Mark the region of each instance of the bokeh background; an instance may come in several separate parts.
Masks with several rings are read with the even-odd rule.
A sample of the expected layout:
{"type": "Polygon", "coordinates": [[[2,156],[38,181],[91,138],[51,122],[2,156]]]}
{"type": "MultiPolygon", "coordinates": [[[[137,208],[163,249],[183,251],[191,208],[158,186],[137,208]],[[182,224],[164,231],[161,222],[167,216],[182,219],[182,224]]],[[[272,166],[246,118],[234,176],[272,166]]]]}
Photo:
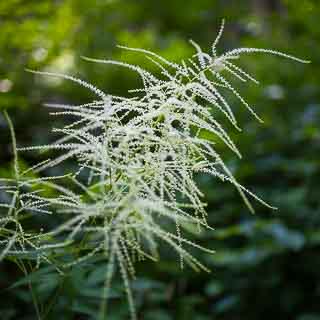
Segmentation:
{"type": "MultiPolygon", "coordinates": [[[[280,210],[272,211],[253,201],[257,214],[251,215],[232,186],[202,176],[199,182],[208,202],[209,223],[217,230],[198,235],[190,233],[189,237],[196,237],[200,243],[216,250],[214,257],[196,252],[196,256],[212,269],[211,274],[195,273],[187,269],[180,270],[178,259],[172,252],[163,251],[163,259],[158,263],[145,262],[138,266],[138,279],[133,282],[133,289],[140,318],[156,320],[182,319],[207,320],[211,319],[246,320],[262,319],[315,320],[320,319],[320,107],[319,94],[320,76],[320,0],[160,0],[1,0],[0,5],[0,109],[7,109],[13,120],[20,145],[40,144],[50,140],[49,133],[52,122],[62,121],[48,117],[49,110],[43,106],[43,102],[67,102],[76,103],[88,101],[93,97],[86,90],[71,83],[39,77],[25,71],[26,68],[69,73],[89,80],[110,93],[123,94],[140,84],[135,75],[115,67],[96,65],[83,61],[81,57],[125,59],[130,62],[147,65],[142,56],[125,53],[116,48],[117,44],[147,48],[174,60],[187,57],[193,52],[187,41],[192,38],[209,50],[222,19],[226,17],[226,29],[220,45],[220,51],[239,46],[269,47],[312,60],[312,65],[303,65],[272,56],[253,55],[244,59],[241,65],[256,75],[263,85],[241,85],[242,92],[265,122],[260,124],[235,100],[233,106],[243,129],[241,134],[229,128],[244,157],[241,161],[226,151],[227,162],[241,183],[280,210]]],[[[99,264],[77,267],[64,277],[60,277],[48,267],[29,277],[39,301],[43,319],[94,319],[99,304],[104,270],[99,264]]],[[[0,265],[0,319],[36,319],[30,293],[21,273],[13,263],[5,262],[0,265]]],[[[0,114],[0,176],[6,176],[12,157],[9,133],[4,119],[0,114]]],[[[128,319],[127,303],[119,280],[114,283],[114,297],[111,301],[109,320],[128,319]]],[[[27,165],[38,158],[36,154],[25,154],[21,158],[27,165]]]]}

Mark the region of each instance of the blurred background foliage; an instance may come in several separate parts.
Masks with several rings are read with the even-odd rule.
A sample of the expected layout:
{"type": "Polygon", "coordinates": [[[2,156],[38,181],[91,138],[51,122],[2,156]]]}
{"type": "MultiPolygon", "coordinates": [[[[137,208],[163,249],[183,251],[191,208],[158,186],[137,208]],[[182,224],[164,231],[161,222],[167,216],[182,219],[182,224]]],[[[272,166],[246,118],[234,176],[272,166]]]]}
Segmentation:
{"type": "MultiPolygon", "coordinates": [[[[265,121],[261,126],[235,100],[234,107],[243,129],[243,133],[233,132],[233,136],[244,156],[242,162],[227,153],[228,163],[241,183],[270,203],[278,207],[279,211],[270,211],[255,202],[256,215],[250,214],[233,188],[204,176],[199,178],[208,203],[209,222],[217,230],[199,235],[190,230],[189,236],[199,238],[202,245],[217,249],[215,256],[194,253],[212,269],[212,274],[196,274],[187,269],[181,271],[173,253],[164,251],[160,263],[141,263],[138,267],[138,279],[132,283],[140,318],[156,320],[183,319],[207,320],[211,319],[246,320],[261,319],[320,320],[320,198],[319,193],[320,169],[320,103],[319,99],[320,33],[320,4],[318,0],[200,0],[196,1],[174,0],[149,1],[151,0],[0,0],[0,109],[7,109],[13,119],[20,145],[38,144],[50,140],[48,127],[60,120],[50,118],[42,102],[84,102],[92,98],[87,91],[71,83],[44,78],[26,72],[25,68],[69,73],[89,80],[109,93],[122,94],[139,85],[135,75],[113,66],[102,66],[83,61],[80,56],[121,59],[148,66],[142,56],[120,52],[116,44],[148,48],[174,60],[190,55],[192,51],[187,41],[190,37],[208,49],[223,18],[227,20],[226,30],[220,46],[221,51],[236,46],[249,46],[275,48],[313,61],[311,65],[301,65],[275,57],[258,55],[245,58],[242,63],[262,81],[262,86],[241,86],[242,92],[265,121]]],[[[61,277],[50,267],[44,267],[25,278],[15,265],[7,261],[0,265],[0,319],[37,319],[28,285],[31,281],[42,319],[94,319],[100,302],[101,288],[105,272],[98,260],[82,266],[61,277]]],[[[0,115],[0,176],[7,176],[12,157],[8,127],[0,115]]],[[[128,319],[127,303],[119,280],[114,283],[109,320],[128,319]]],[[[23,161],[28,164],[37,159],[37,155],[23,155],[23,161]]]]}

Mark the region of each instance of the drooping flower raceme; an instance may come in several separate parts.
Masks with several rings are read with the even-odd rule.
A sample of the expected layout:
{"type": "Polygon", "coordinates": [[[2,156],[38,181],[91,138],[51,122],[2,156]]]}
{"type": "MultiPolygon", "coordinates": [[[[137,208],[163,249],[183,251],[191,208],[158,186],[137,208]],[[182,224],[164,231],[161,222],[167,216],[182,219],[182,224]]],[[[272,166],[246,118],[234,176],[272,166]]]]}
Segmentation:
{"type": "MultiPolygon", "coordinates": [[[[11,201],[1,206],[9,211],[0,218],[0,228],[8,233],[9,221],[17,225],[1,242],[4,246],[1,257],[32,251],[37,257],[39,265],[41,261],[50,263],[50,249],[71,246],[76,247],[85,240],[87,253],[65,263],[63,267],[72,266],[97,255],[106,256],[106,273],[105,298],[107,297],[112,275],[118,269],[123,279],[129,302],[132,318],[136,317],[128,278],[135,275],[134,261],[147,258],[157,261],[159,257],[158,248],[159,240],[172,247],[179,254],[181,266],[185,263],[197,270],[209,270],[188,251],[188,245],[210,253],[214,252],[190,241],[182,235],[185,224],[194,224],[199,228],[210,228],[206,221],[206,213],[203,195],[194,178],[197,173],[204,173],[233,184],[238,190],[250,210],[254,210],[246,197],[251,197],[270,207],[262,200],[238,183],[218,152],[214,141],[203,138],[202,132],[208,132],[240,157],[240,153],[216,115],[223,115],[237,130],[241,130],[231,107],[220,88],[229,90],[250,113],[260,121],[259,117],[224,74],[228,73],[243,82],[250,81],[257,83],[255,79],[236,64],[242,55],[252,53],[268,53],[304,63],[308,62],[274,50],[251,48],[235,49],[218,56],[216,48],[223,31],[223,24],[209,54],[205,53],[195,41],[190,41],[195,49],[195,56],[179,63],[172,62],[146,49],[119,47],[142,54],[159,68],[160,76],[154,75],[141,67],[117,61],[83,58],[88,61],[116,65],[130,69],[137,73],[142,81],[142,88],[131,91],[132,97],[120,97],[111,95],[82,80],[67,75],[44,72],[34,72],[43,75],[61,77],[84,86],[95,93],[97,100],[81,105],[62,105],[50,104],[53,116],[71,116],[72,122],[63,127],[52,129],[62,137],[50,145],[28,147],[17,150],[54,150],[57,156],[40,163],[25,172],[20,172],[17,166],[15,179],[2,179],[7,185],[3,188],[11,197],[11,201]],[[49,231],[45,224],[40,234],[26,230],[20,218],[25,212],[34,215],[48,215],[48,219],[57,221],[49,231]],[[58,177],[30,178],[29,173],[45,172],[49,168],[71,159],[78,165],[75,171],[65,176],[58,177]],[[44,187],[54,190],[53,196],[48,196],[42,192],[44,187]],[[68,183],[59,184],[59,180],[67,180],[68,183]]],[[[101,312],[106,312],[104,303],[101,312]]]]}

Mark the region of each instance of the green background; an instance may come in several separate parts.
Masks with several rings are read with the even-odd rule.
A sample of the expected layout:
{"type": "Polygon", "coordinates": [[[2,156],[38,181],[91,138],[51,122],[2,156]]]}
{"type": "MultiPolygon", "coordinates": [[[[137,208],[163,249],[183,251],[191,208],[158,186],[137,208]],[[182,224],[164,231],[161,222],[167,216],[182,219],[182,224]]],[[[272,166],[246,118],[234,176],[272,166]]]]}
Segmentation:
{"type": "MultiPolygon", "coordinates": [[[[133,283],[133,290],[140,319],[164,320],[175,319],[207,320],[212,319],[244,320],[261,319],[320,320],[320,130],[319,72],[320,60],[320,4],[318,0],[196,0],[160,0],[54,0],[5,0],[0,2],[0,108],[8,110],[14,122],[19,145],[41,144],[50,140],[49,133],[53,120],[56,127],[58,119],[48,117],[49,110],[43,106],[43,102],[65,102],[76,103],[88,101],[93,97],[86,90],[66,81],[54,81],[25,72],[26,68],[69,73],[88,80],[109,93],[122,94],[139,85],[136,76],[117,67],[96,65],[83,61],[80,56],[121,59],[149,67],[143,57],[122,52],[116,48],[117,44],[142,47],[153,50],[172,60],[188,57],[193,52],[187,41],[193,39],[209,50],[222,19],[226,18],[226,29],[220,45],[220,52],[237,46],[250,46],[277,49],[312,61],[312,65],[304,65],[272,56],[254,55],[245,58],[242,63],[263,85],[241,85],[241,91],[265,122],[260,124],[235,100],[233,106],[243,129],[242,134],[229,128],[244,157],[241,161],[225,151],[227,162],[240,182],[280,210],[272,211],[253,201],[257,214],[251,215],[232,186],[218,182],[208,177],[201,177],[199,182],[208,202],[209,222],[217,231],[187,236],[197,238],[200,243],[217,251],[213,256],[195,252],[196,256],[211,268],[211,274],[195,273],[187,269],[180,270],[178,259],[171,251],[163,250],[163,258],[159,263],[145,262],[138,265],[138,278],[133,283]]],[[[43,319],[94,319],[99,305],[105,266],[93,261],[60,278],[49,266],[29,276],[37,296],[43,319]]],[[[13,263],[7,261],[0,264],[0,319],[37,319],[26,280],[13,263]]],[[[9,131],[3,117],[0,115],[0,176],[6,176],[12,158],[9,131]]],[[[119,280],[115,281],[108,320],[128,319],[127,301],[119,280]]],[[[22,155],[22,160],[29,164],[37,159],[37,154],[22,155]]]]}

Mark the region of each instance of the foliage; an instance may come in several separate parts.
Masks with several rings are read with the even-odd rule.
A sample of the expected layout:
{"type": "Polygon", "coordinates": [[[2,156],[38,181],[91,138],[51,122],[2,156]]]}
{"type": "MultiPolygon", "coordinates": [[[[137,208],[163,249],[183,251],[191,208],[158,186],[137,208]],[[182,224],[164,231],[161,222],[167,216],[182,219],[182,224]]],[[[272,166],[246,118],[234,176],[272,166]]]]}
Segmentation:
{"type": "MultiPolygon", "coordinates": [[[[218,229],[213,233],[202,233],[200,240],[202,245],[215,248],[218,252],[211,258],[203,255],[202,259],[215,270],[208,283],[208,275],[194,275],[185,270],[182,275],[176,267],[162,259],[159,264],[146,264],[137,271],[145,276],[133,282],[133,290],[137,300],[138,310],[147,318],[193,318],[197,319],[226,318],[264,319],[273,316],[291,319],[316,318],[319,313],[318,304],[319,263],[316,253],[318,249],[319,205],[317,194],[317,174],[319,166],[316,155],[319,151],[318,138],[318,99],[316,74],[318,47],[315,40],[319,34],[316,26],[317,5],[308,0],[299,10],[294,2],[287,3],[287,16],[277,12],[274,17],[247,16],[249,6],[237,4],[233,12],[233,5],[206,4],[188,5],[185,10],[162,10],[153,4],[116,1],[119,10],[109,10],[112,6],[108,5],[108,13],[117,15],[115,19],[105,19],[102,13],[107,14],[100,5],[94,5],[87,11],[79,3],[71,13],[81,19],[85,29],[73,39],[77,39],[78,43],[66,42],[68,46],[87,55],[101,56],[115,39],[130,45],[162,48],[166,57],[187,56],[188,50],[180,39],[191,36],[204,43],[212,37],[211,29],[215,24],[210,11],[240,21],[228,28],[226,46],[236,42],[235,36],[242,35],[241,43],[247,46],[262,46],[266,44],[302,55],[307,55],[313,62],[312,68],[301,68],[283,64],[276,73],[267,72],[277,68],[272,59],[260,57],[260,64],[248,66],[261,79],[270,84],[266,89],[264,98],[259,98],[259,115],[263,118],[265,127],[263,131],[253,123],[242,125],[247,130],[240,136],[231,132],[231,136],[247,159],[241,163],[228,157],[225,149],[226,161],[240,181],[280,209],[276,216],[258,207],[258,215],[252,216],[246,212],[233,195],[231,190],[204,177],[199,179],[208,200],[209,223],[218,229]],[[97,40],[96,34],[100,35],[104,23],[112,38],[97,40]],[[131,10],[121,10],[129,4],[131,10]],[[200,15],[200,10],[209,16],[200,15]]],[[[50,301],[54,302],[49,317],[55,318],[63,313],[67,320],[80,314],[93,314],[101,302],[95,293],[103,280],[86,281],[91,274],[89,262],[80,269],[76,268],[62,280],[56,280],[51,269],[32,279],[34,291],[38,292],[40,309],[50,301]],[[45,279],[51,279],[46,286],[41,286],[45,279]]],[[[35,107],[13,115],[19,140],[23,144],[38,144],[47,142],[45,116],[36,106],[39,117],[34,118],[35,107]],[[37,122],[26,126],[28,116],[37,122]]],[[[29,285],[25,281],[15,289],[4,292],[4,314],[9,318],[18,312],[18,304],[33,318],[34,312],[30,306],[31,297],[25,288],[29,285]]],[[[76,63],[77,68],[101,86],[127,88],[137,84],[126,77],[126,83],[114,73],[83,64],[76,63]]],[[[83,98],[83,92],[64,83],[54,83],[61,95],[51,94],[52,100],[67,100],[66,96],[83,98]]],[[[126,309],[122,307],[122,292],[114,285],[111,312],[114,318],[124,318],[126,309]]],[[[30,75],[21,73],[21,80],[30,93],[41,86],[45,88],[54,84],[43,81],[35,86],[30,80],[30,75]]],[[[19,276],[7,262],[3,267],[5,277],[12,280],[19,276]]],[[[246,97],[253,102],[257,101],[257,89],[251,86],[246,89],[246,97]]],[[[237,112],[241,123],[245,123],[247,116],[240,108],[237,112]]],[[[8,140],[6,131],[2,130],[1,141],[5,149],[8,140]]],[[[16,92],[23,96],[13,82],[12,96],[16,92]]],[[[92,278],[102,276],[103,265],[92,278]]],[[[6,150],[1,156],[3,160],[10,160],[6,150]]],[[[32,156],[24,155],[24,162],[31,162],[32,156]]],[[[4,163],[1,175],[8,176],[4,163]]],[[[133,56],[131,62],[136,63],[141,61],[133,56]]],[[[34,94],[31,101],[38,101],[34,94]]],[[[189,227],[190,234],[195,231],[189,227]]]]}

